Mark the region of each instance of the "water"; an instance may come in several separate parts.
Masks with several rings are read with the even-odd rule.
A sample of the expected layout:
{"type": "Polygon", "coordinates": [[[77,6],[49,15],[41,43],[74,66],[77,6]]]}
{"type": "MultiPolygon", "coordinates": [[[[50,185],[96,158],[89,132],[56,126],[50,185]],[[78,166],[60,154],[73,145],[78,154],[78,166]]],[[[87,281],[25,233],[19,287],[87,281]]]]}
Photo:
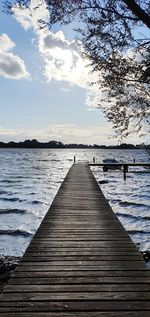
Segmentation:
{"type": "MultiPolygon", "coordinates": [[[[66,174],[73,162],[74,155],[76,155],[78,161],[87,161],[92,162],[92,156],[96,157],[96,161],[100,162],[105,158],[113,158],[127,162],[132,162],[134,158],[139,162],[148,161],[148,156],[145,150],[97,150],[89,149],[74,150],[66,149],[62,150],[40,149],[0,149],[0,246],[0,256],[22,256],[33,235],[36,231],[48,209],[66,174]]],[[[142,251],[150,250],[150,188],[149,177],[150,173],[142,167],[130,168],[126,181],[123,180],[123,173],[119,171],[102,172],[102,168],[97,167],[93,167],[92,170],[99,183],[104,180],[109,182],[100,185],[107,199],[120,220],[135,242],[142,251]]]]}

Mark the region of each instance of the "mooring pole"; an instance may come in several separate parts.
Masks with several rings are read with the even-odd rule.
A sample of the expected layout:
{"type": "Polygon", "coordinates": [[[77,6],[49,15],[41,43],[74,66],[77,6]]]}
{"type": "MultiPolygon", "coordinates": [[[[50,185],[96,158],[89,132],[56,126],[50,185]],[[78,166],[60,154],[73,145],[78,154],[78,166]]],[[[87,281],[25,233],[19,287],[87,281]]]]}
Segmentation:
{"type": "Polygon", "coordinates": [[[76,156],[74,156],[74,164],[76,161],[76,156]]]}
{"type": "Polygon", "coordinates": [[[128,165],[124,164],[126,165],[123,165],[123,170],[124,176],[124,180],[126,180],[126,174],[128,171],[128,165]]]}
{"type": "Polygon", "coordinates": [[[93,157],[93,164],[95,164],[95,157],[93,157]]]}

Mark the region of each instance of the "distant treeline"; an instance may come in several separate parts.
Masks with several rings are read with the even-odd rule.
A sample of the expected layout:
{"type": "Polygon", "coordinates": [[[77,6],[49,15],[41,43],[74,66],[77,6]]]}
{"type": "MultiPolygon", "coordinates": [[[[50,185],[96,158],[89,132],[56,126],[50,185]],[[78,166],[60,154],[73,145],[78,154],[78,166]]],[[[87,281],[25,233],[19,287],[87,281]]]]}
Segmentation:
{"type": "Polygon", "coordinates": [[[35,139],[31,140],[26,140],[22,142],[15,142],[11,141],[7,143],[1,142],[0,143],[0,148],[48,148],[46,149],[55,148],[66,149],[70,148],[75,149],[81,148],[86,149],[131,149],[146,148],[150,149],[150,145],[144,146],[146,145],[141,144],[139,145],[135,145],[131,144],[123,143],[119,145],[105,146],[107,145],[101,145],[93,144],[95,145],[79,144],[74,143],[66,144],[61,143],[63,142],[53,140],[48,142],[40,142],[35,139]]]}

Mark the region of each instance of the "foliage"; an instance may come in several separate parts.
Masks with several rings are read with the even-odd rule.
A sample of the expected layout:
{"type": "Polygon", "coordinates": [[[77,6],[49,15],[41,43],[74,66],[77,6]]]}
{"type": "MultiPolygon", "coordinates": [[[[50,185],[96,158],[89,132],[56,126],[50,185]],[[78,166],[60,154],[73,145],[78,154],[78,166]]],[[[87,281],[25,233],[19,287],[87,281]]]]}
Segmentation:
{"type": "MultiPolygon", "coordinates": [[[[123,137],[133,132],[139,131],[143,129],[149,128],[150,118],[150,95],[149,91],[150,77],[150,38],[142,33],[148,34],[150,26],[150,7],[149,0],[121,0],[117,1],[113,0],[45,0],[50,12],[50,16],[49,27],[53,26],[55,23],[66,24],[73,22],[80,26],[76,30],[84,48],[84,57],[88,59],[93,71],[96,75],[97,80],[94,84],[99,88],[99,97],[97,106],[103,109],[106,116],[112,123],[117,133],[123,137]]],[[[30,0],[15,0],[21,7],[28,6],[30,0]]],[[[7,7],[10,11],[13,1],[7,3],[7,7]]],[[[44,21],[41,21],[41,27],[44,27],[44,21]]]]}

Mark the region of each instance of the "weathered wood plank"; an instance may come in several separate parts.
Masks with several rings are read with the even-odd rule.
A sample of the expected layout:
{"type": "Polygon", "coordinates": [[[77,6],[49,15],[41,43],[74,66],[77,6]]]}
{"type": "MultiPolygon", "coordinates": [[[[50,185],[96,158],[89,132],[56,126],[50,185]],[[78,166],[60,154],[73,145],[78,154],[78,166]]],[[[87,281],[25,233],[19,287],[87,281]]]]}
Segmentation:
{"type": "Polygon", "coordinates": [[[102,255],[99,249],[96,252],[96,249],[93,253],[91,249],[83,250],[79,250],[75,251],[74,249],[69,250],[69,254],[67,249],[52,249],[52,247],[49,251],[45,250],[46,251],[37,251],[33,252],[28,251],[24,257],[25,258],[32,257],[34,260],[34,257],[41,257],[41,258],[45,256],[46,257],[53,257],[54,259],[59,257],[63,258],[70,257],[79,257],[79,256],[88,258],[90,260],[91,257],[97,257],[101,259],[104,257],[104,260],[107,260],[107,256],[109,260],[110,256],[112,259],[114,258],[118,259],[118,257],[122,257],[124,256],[128,258],[129,260],[133,258],[131,257],[139,257],[143,256],[136,251],[129,251],[129,252],[124,250],[116,251],[115,250],[111,251],[107,250],[103,250],[102,255]]]}
{"type": "Polygon", "coordinates": [[[122,311],[150,311],[150,301],[148,300],[111,300],[77,300],[53,301],[20,301],[16,301],[6,301],[0,302],[0,312],[12,312],[14,311],[23,312],[67,312],[78,311],[78,315],[81,312],[85,312],[94,311],[92,312],[101,311],[110,312],[119,311],[122,317],[122,311]]]}
{"type": "Polygon", "coordinates": [[[91,277],[85,276],[80,277],[76,276],[58,277],[53,276],[51,277],[26,277],[28,276],[23,277],[19,277],[15,276],[16,277],[11,277],[11,278],[8,285],[12,284],[13,285],[39,285],[37,284],[44,285],[53,285],[57,284],[59,285],[64,284],[62,285],[68,284],[66,285],[75,284],[95,284],[93,285],[100,284],[115,284],[113,285],[120,284],[124,284],[122,285],[129,284],[135,284],[139,285],[140,284],[145,285],[145,284],[149,285],[150,283],[150,276],[137,276],[139,277],[133,276],[109,276],[111,277],[105,276],[96,276],[91,277]]]}
{"type": "MultiPolygon", "coordinates": [[[[36,301],[61,301],[66,300],[64,301],[75,300],[86,300],[84,301],[96,300],[140,300],[138,301],[145,300],[150,300],[150,292],[143,292],[145,291],[139,292],[126,291],[122,292],[118,291],[96,292],[65,292],[60,293],[56,292],[45,292],[43,291],[42,293],[38,292],[33,293],[31,292],[19,293],[21,292],[12,293],[14,292],[8,293],[3,292],[2,297],[2,301],[10,302],[13,301],[31,301],[29,302],[36,301]]],[[[1,296],[0,294],[0,298],[1,300],[1,296]]]]}
{"type": "MultiPolygon", "coordinates": [[[[84,261],[79,258],[79,260],[73,260],[69,261],[65,260],[66,261],[53,260],[42,263],[39,258],[39,260],[37,263],[33,258],[31,262],[27,261],[26,262],[26,257],[25,260],[21,262],[20,263],[19,267],[22,267],[27,266],[27,268],[30,267],[34,267],[34,270],[36,266],[41,267],[45,267],[45,266],[51,269],[51,266],[55,266],[55,267],[59,266],[64,267],[74,267],[79,266],[88,268],[88,267],[92,266],[100,268],[105,266],[106,268],[107,266],[110,268],[117,267],[115,268],[122,267],[130,267],[131,264],[133,267],[133,263],[128,260],[129,261],[124,261],[118,262],[120,261],[115,260],[111,263],[105,260],[106,261],[102,260],[101,261],[97,260],[95,261],[91,260],[90,261],[88,260],[84,261]]],[[[143,260],[139,260],[138,263],[136,260],[134,264],[135,268],[138,268],[140,263],[142,269],[143,267],[145,271],[145,263],[143,263],[143,260]],[[142,263],[139,262],[141,261],[142,263]]]]}
{"type": "Polygon", "coordinates": [[[85,243],[77,243],[77,244],[69,242],[63,244],[63,242],[57,243],[53,243],[45,244],[41,243],[40,245],[38,244],[31,244],[31,246],[30,250],[35,250],[40,251],[45,249],[45,251],[51,250],[52,248],[59,249],[62,247],[66,248],[66,250],[73,249],[77,251],[80,250],[87,249],[87,248],[92,250],[94,247],[95,245],[95,248],[99,248],[99,251],[102,252],[105,250],[103,249],[107,249],[107,251],[112,250],[117,251],[121,250],[125,250],[127,251],[129,250],[134,251],[135,249],[133,245],[131,244],[119,243],[121,244],[110,243],[106,241],[107,242],[94,243],[96,244],[89,242],[87,244],[85,243]]]}
{"type": "Polygon", "coordinates": [[[35,241],[31,242],[31,247],[37,246],[46,247],[67,247],[81,247],[92,247],[90,248],[99,247],[104,247],[102,248],[108,247],[121,248],[122,246],[126,247],[130,247],[129,248],[133,246],[134,249],[134,247],[133,243],[128,241],[114,241],[110,240],[112,241],[89,241],[88,243],[85,241],[62,241],[64,242],[58,241],[60,242],[54,241],[45,242],[41,241],[37,242],[35,241]]]}
{"type": "Polygon", "coordinates": [[[71,261],[69,262],[76,261],[117,261],[143,261],[142,257],[140,254],[134,255],[117,255],[113,256],[109,255],[99,255],[95,256],[91,255],[84,256],[75,254],[74,256],[59,256],[61,255],[56,256],[51,254],[49,255],[43,255],[37,256],[35,252],[35,257],[33,254],[30,256],[26,255],[22,261],[21,261],[22,263],[29,262],[37,262],[35,263],[41,262],[60,261],[60,262],[65,261],[71,261]]]}
{"type": "Polygon", "coordinates": [[[43,270],[39,272],[40,271],[17,271],[16,269],[15,274],[11,275],[13,276],[20,277],[46,277],[44,278],[53,277],[73,277],[71,276],[78,277],[107,277],[131,277],[129,276],[136,277],[143,277],[150,278],[150,273],[148,269],[148,271],[142,270],[136,269],[138,270],[131,270],[133,269],[127,270],[106,270],[108,271],[103,270],[99,270],[95,271],[89,270],[88,269],[84,271],[85,270],[79,271],[78,268],[75,272],[75,270],[71,271],[72,270],[68,271],[63,270],[59,271],[43,271],[43,270]]]}
{"type": "Polygon", "coordinates": [[[117,248],[118,247],[112,246],[113,247],[107,246],[108,247],[100,246],[93,249],[92,246],[87,247],[87,248],[82,245],[76,247],[70,246],[66,246],[63,248],[56,246],[57,247],[51,246],[39,246],[38,248],[38,244],[36,248],[36,246],[31,246],[30,251],[27,251],[26,256],[32,256],[33,253],[33,258],[37,253],[37,257],[39,255],[46,255],[44,256],[50,255],[54,256],[54,255],[62,257],[63,256],[79,256],[97,256],[101,257],[106,255],[111,256],[114,258],[116,255],[126,255],[130,257],[132,255],[139,256],[139,261],[141,257],[142,259],[142,255],[135,250],[132,246],[125,246],[121,248],[121,246],[117,248]]]}
{"type": "Polygon", "coordinates": [[[38,235],[36,238],[36,243],[43,242],[48,242],[48,243],[52,241],[69,241],[87,241],[85,242],[92,241],[119,241],[128,242],[129,240],[129,238],[128,237],[114,236],[110,237],[106,236],[94,236],[96,237],[90,236],[67,236],[63,237],[63,236],[58,237],[53,236],[53,237],[50,236],[49,238],[42,236],[38,235]]]}
{"type": "MultiPolygon", "coordinates": [[[[36,313],[32,312],[24,312],[26,313],[20,312],[16,313],[10,312],[12,313],[6,312],[8,313],[1,313],[1,317],[18,317],[16,316],[25,317],[79,317],[79,312],[37,312],[36,313]]],[[[89,312],[87,311],[86,313],[82,312],[80,312],[80,317],[121,317],[119,316],[126,317],[149,317],[149,312],[144,311],[140,311],[136,312],[130,311],[126,312],[122,311],[120,316],[120,312],[108,312],[104,311],[94,312],[89,312]]]]}
{"type": "Polygon", "coordinates": [[[21,285],[11,284],[6,286],[4,292],[5,293],[20,293],[28,292],[32,293],[39,292],[37,293],[50,292],[55,292],[59,293],[64,292],[62,293],[69,292],[87,292],[88,289],[88,293],[93,292],[146,292],[150,291],[150,284],[139,284],[141,283],[135,284],[136,283],[132,284],[133,283],[127,284],[127,283],[123,285],[121,284],[116,284],[115,282],[112,284],[86,284],[73,284],[66,285],[68,284],[62,285],[63,284],[51,285],[41,285],[33,284],[33,280],[31,285],[21,285]]]}
{"type": "MultiPolygon", "coordinates": [[[[86,257],[90,258],[91,256],[98,257],[101,259],[107,260],[108,258],[108,261],[111,256],[112,260],[114,258],[118,259],[119,255],[120,257],[120,258],[124,256],[128,258],[128,260],[131,260],[133,256],[140,257],[142,256],[136,251],[135,252],[131,250],[126,249],[122,250],[122,249],[116,251],[115,249],[111,250],[102,249],[98,249],[94,251],[91,250],[93,249],[88,249],[88,248],[83,250],[81,249],[70,249],[72,248],[66,249],[60,248],[54,249],[56,248],[50,248],[52,249],[37,251],[36,253],[36,249],[33,251],[29,250],[31,251],[26,252],[26,257],[24,257],[24,259],[30,257],[34,260],[35,257],[38,257],[38,259],[42,258],[43,256],[48,257],[53,257],[54,259],[60,257],[77,257],[81,256],[82,257],[86,257]]],[[[23,261],[25,260],[20,260],[23,261]]]]}
{"type": "MultiPolygon", "coordinates": [[[[77,266],[59,266],[53,267],[55,266],[49,266],[49,267],[41,265],[42,266],[28,266],[24,265],[24,266],[19,265],[16,271],[17,272],[50,272],[69,271],[88,271],[105,271],[106,276],[107,275],[107,271],[116,270],[122,269],[124,271],[133,270],[137,271],[139,267],[139,263],[138,265],[131,263],[127,265],[124,267],[122,262],[122,267],[119,262],[119,264],[114,266],[113,265],[109,266],[108,265],[104,267],[103,265],[101,266],[84,266],[80,267],[79,265],[77,266]]],[[[140,269],[144,271],[145,270],[144,266],[141,268],[140,269]]]]}

